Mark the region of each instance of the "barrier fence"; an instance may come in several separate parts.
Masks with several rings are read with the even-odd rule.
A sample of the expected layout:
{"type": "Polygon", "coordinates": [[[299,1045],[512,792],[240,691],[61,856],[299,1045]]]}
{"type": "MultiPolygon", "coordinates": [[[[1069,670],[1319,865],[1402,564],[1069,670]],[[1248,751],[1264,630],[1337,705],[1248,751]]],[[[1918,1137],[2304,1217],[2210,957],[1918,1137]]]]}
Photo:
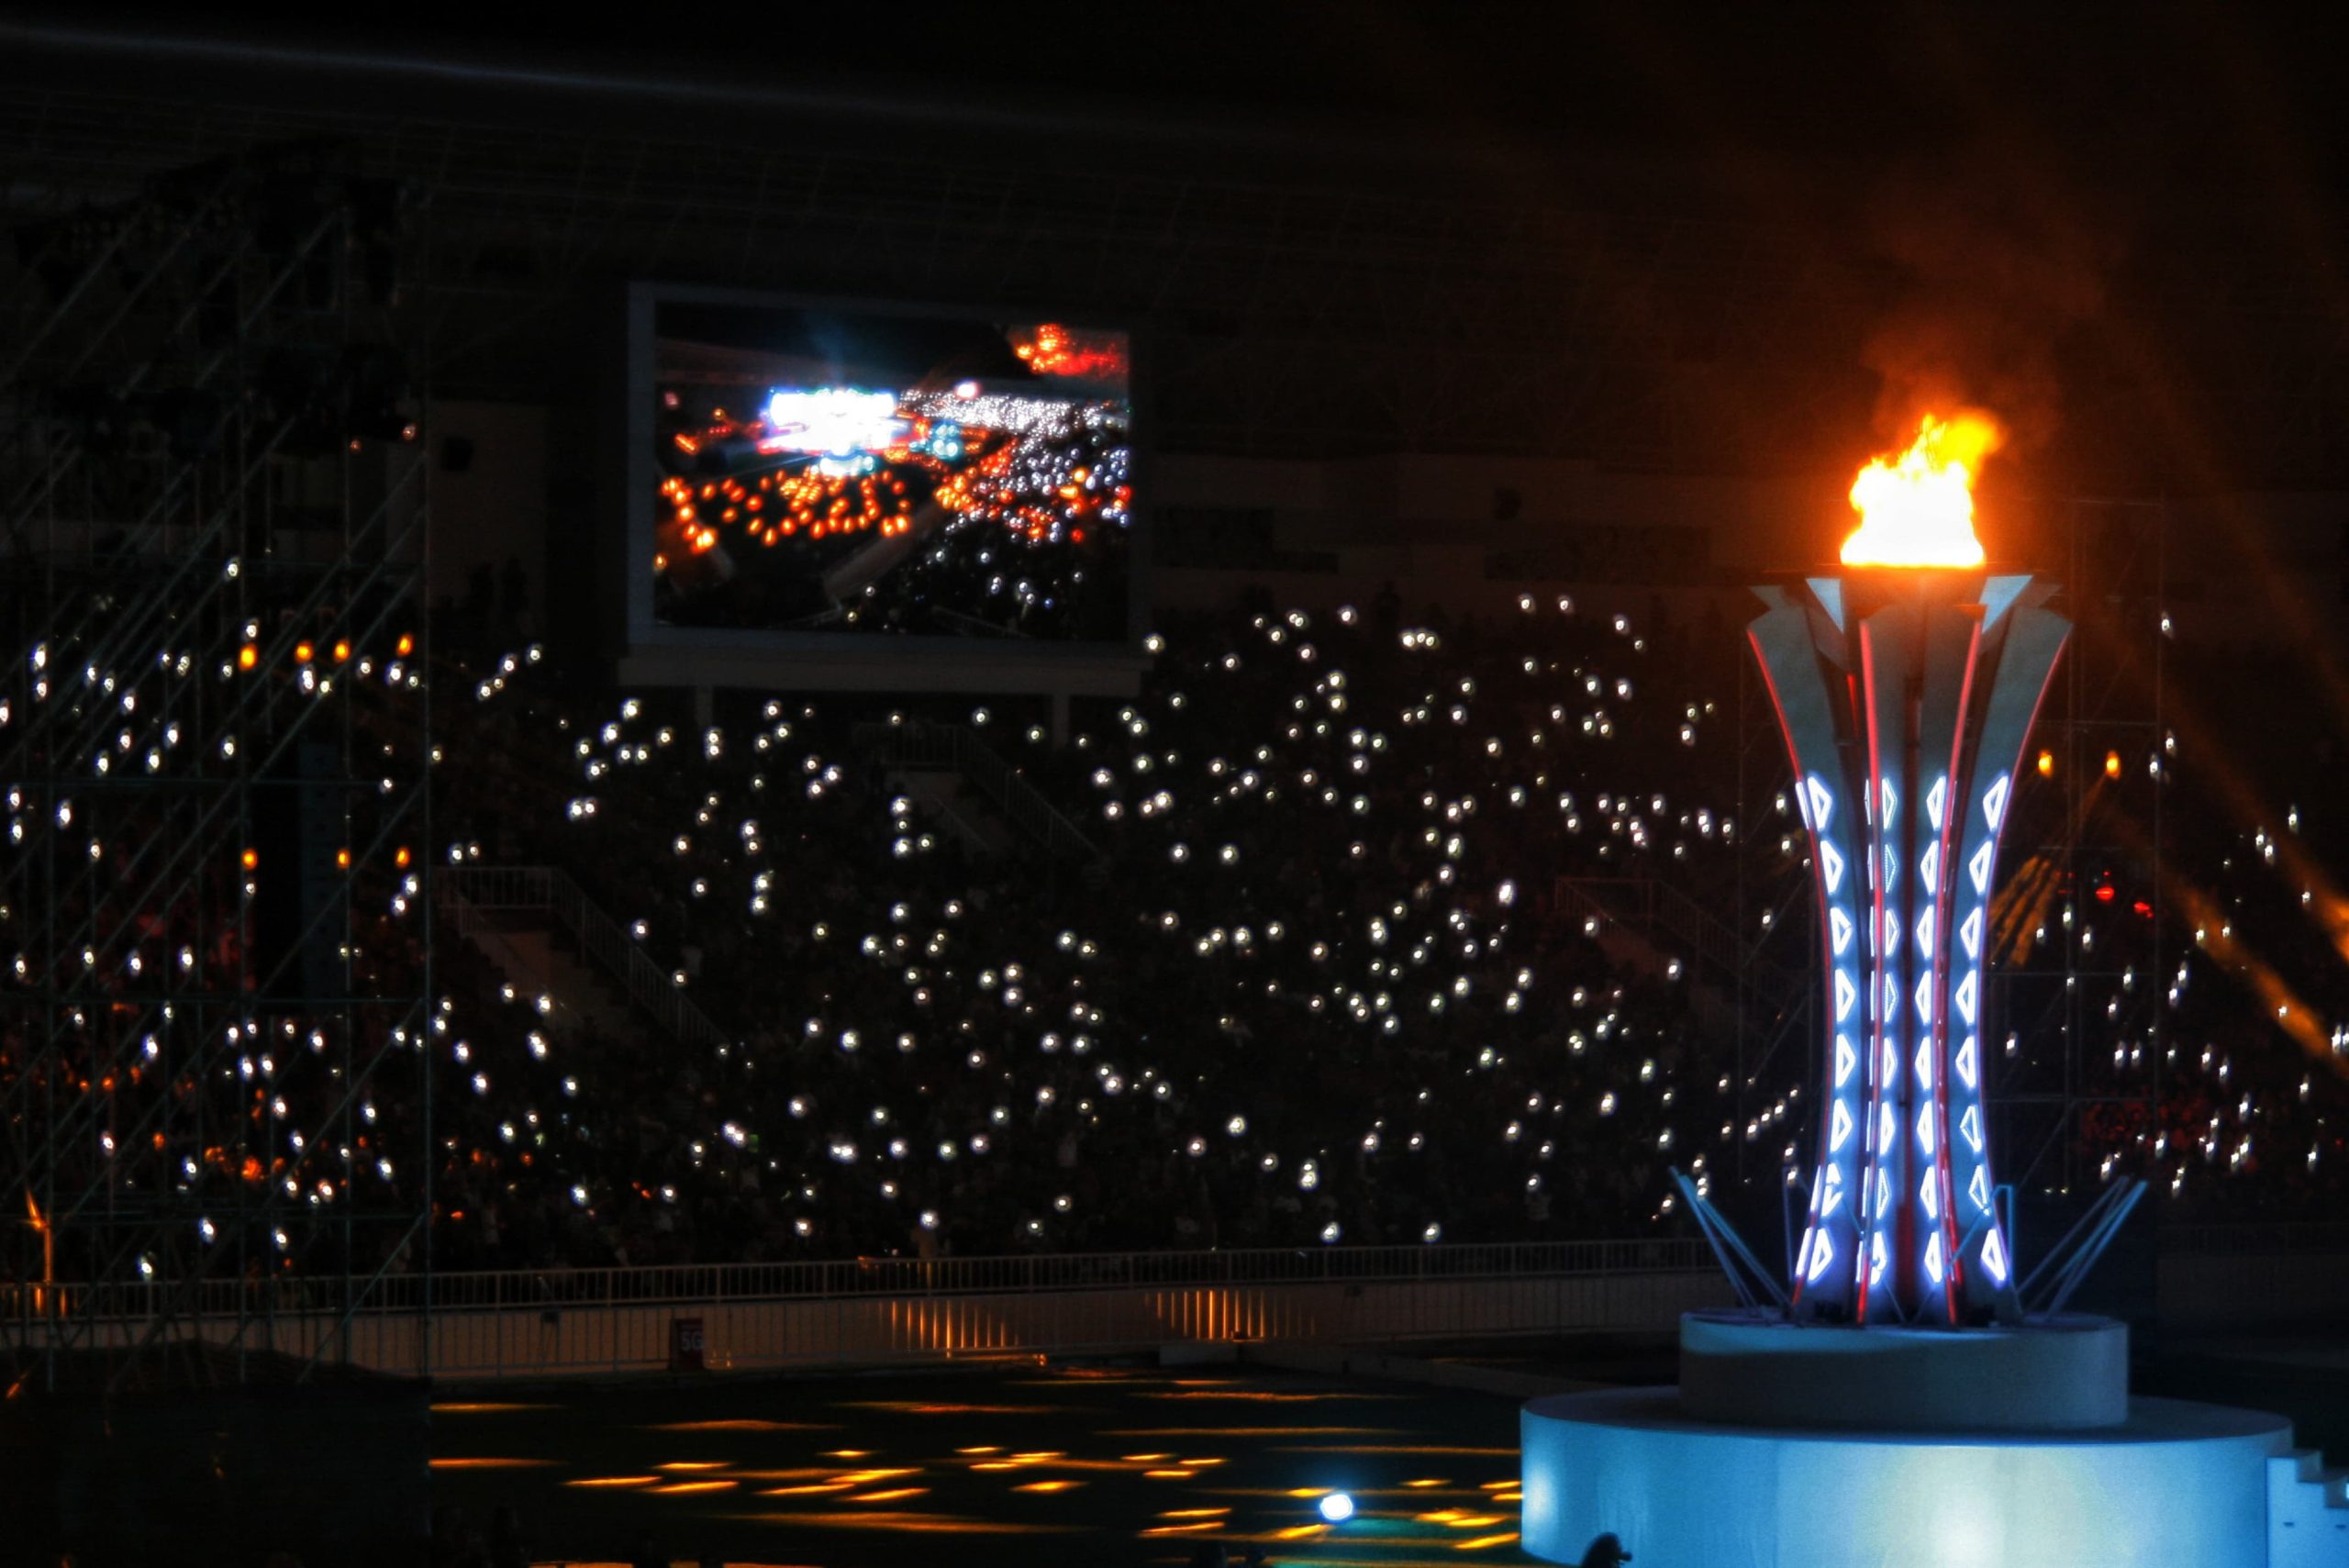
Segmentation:
{"type": "MultiPolygon", "coordinates": [[[[1148,1348],[1172,1340],[1275,1339],[1311,1342],[1609,1329],[1668,1329],[1683,1310],[1726,1302],[1729,1292],[1700,1240],[1669,1240],[1526,1244],[871,1260],[696,1267],[515,1271],[384,1279],[360,1303],[339,1299],[343,1281],[207,1281],[194,1312],[170,1326],[172,1335],[395,1373],[465,1378],[650,1371],[679,1365],[681,1337],[691,1335],[690,1363],[711,1368],[860,1363],[986,1353],[1066,1353],[1148,1348]]],[[[0,1289],[18,1346],[39,1345],[46,1322],[76,1321],[101,1344],[130,1342],[157,1329],[166,1297],[155,1287],[10,1284],[0,1289]]]]}
{"type": "MultiPolygon", "coordinates": [[[[194,1299],[152,1286],[0,1284],[0,1326],[18,1351],[38,1351],[54,1325],[83,1346],[126,1345],[161,1335],[399,1374],[474,1379],[676,1370],[863,1364],[987,1354],[1066,1354],[1148,1349],[1169,1341],[1269,1340],[1329,1344],[1588,1331],[1670,1331],[1683,1311],[1730,1304],[1729,1287],[1701,1239],[920,1259],[453,1273],[383,1279],[364,1299],[342,1299],[343,1279],[205,1282],[194,1299]]],[[[2165,1227],[2159,1262],[2157,1317],[2165,1329],[2237,1328],[2349,1316],[2349,1226],[2165,1227]]]]}

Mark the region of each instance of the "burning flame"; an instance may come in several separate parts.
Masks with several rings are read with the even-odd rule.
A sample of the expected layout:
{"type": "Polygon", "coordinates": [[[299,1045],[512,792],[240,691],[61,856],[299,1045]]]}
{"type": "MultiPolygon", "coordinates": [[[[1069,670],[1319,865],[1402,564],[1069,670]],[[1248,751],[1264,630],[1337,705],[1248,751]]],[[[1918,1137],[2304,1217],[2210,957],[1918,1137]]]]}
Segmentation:
{"type": "Polygon", "coordinates": [[[1860,525],[1842,544],[1842,561],[1844,565],[1970,568],[1983,564],[1986,553],[1973,530],[1973,479],[1984,460],[1999,445],[2003,434],[1987,416],[1965,412],[1947,420],[1930,416],[1922,419],[1916,441],[1898,457],[1875,459],[1859,472],[1850,493],[1850,503],[1861,516],[1860,525]]]}

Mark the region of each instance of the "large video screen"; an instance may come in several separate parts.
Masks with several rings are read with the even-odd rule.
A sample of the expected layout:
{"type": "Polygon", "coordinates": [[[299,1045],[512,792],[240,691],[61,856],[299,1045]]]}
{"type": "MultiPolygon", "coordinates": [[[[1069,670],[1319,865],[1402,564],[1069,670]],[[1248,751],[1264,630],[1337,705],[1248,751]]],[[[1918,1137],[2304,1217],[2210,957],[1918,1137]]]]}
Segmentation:
{"type": "Polygon", "coordinates": [[[873,310],[657,297],[650,301],[650,418],[651,464],[630,464],[651,491],[630,508],[635,526],[651,529],[651,620],[655,628],[1119,642],[1131,636],[1134,516],[1130,352],[1126,334],[1052,321],[900,315],[873,310]]]}

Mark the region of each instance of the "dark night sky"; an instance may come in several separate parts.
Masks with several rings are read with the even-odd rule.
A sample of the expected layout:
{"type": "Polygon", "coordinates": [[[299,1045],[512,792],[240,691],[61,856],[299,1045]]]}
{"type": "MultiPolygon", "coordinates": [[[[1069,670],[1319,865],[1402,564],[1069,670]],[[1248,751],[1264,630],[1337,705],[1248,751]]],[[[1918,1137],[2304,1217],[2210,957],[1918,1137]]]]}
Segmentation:
{"type": "MultiPolygon", "coordinates": [[[[1170,6],[1043,12],[1019,8],[749,6],[657,15],[637,7],[573,6],[561,21],[426,7],[283,10],[110,8],[97,27],[118,37],[200,37],[267,48],[397,53],[523,69],[686,76],[696,81],[1066,112],[1083,123],[1240,115],[1252,120],[1353,121],[1561,149],[1597,147],[1861,161],[1932,153],[1988,139],[2119,167],[2210,165],[2277,138],[2332,168],[2348,115],[2332,90],[2342,77],[2319,8],[2219,6],[1701,7],[1362,4],[1322,0],[1216,13],[1170,6]]],[[[26,25],[89,28],[92,12],[12,6],[0,14],[26,25]]]]}
{"type": "MultiPolygon", "coordinates": [[[[2349,240],[2340,195],[2349,172],[2349,76],[2318,8],[2223,6],[1718,6],[1397,5],[1391,0],[1316,0],[1232,9],[1097,6],[1041,14],[1015,7],[575,7],[561,21],[414,7],[275,15],[109,10],[102,22],[36,7],[0,11],[0,81],[344,109],[775,147],[937,149],[937,159],[1186,174],[1376,194],[1395,190],[1613,217],[1668,216],[1765,228],[1875,291],[1839,322],[1838,362],[1882,382],[1887,405],[1943,395],[1945,383],[2007,410],[2033,445],[2064,418],[2078,432],[2108,404],[2130,430],[2146,422],[2127,390],[2164,389],[2178,428],[2209,424],[2198,400],[2321,393],[2327,401],[2243,417],[2255,433],[2290,416],[2332,428],[2349,384],[2349,240]]],[[[2268,462],[2221,447],[2176,482],[2199,490],[2268,462]]]]}
{"type": "MultiPolygon", "coordinates": [[[[1892,179],[2012,184],[2024,175],[2063,204],[2162,206],[2209,221],[2275,224],[2277,243],[2332,242],[2349,137],[2349,80],[2316,7],[1974,6],[1965,7],[1397,5],[1389,0],[1313,0],[1216,12],[1191,7],[980,8],[770,6],[667,12],[579,6],[562,19],[428,7],[282,10],[110,8],[100,22],[60,7],[0,7],[0,21],[143,46],[150,52],[0,48],[0,68],[168,92],[237,92],[242,76],[221,49],[279,51],[271,91],[323,93],[422,109],[517,103],[516,83],[440,73],[371,74],[361,87],[325,57],[368,54],[562,79],[662,79],[684,89],[642,109],[669,126],[723,124],[729,90],[800,101],[825,117],[854,106],[936,115],[957,137],[997,132],[1085,139],[1137,160],[1253,158],[1260,143],[1352,159],[1399,179],[1431,159],[1453,179],[1464,159],[1511,182],[1569,183],[1600,205],[1677,208],[1738,217],[1834,218],[1892,179]],[[164,39],[202,39],[206,53],[151,52],[164,39]]],[[[532,112],[604,124],[622,111],[566,91],[533,103],[532,112]]]]}

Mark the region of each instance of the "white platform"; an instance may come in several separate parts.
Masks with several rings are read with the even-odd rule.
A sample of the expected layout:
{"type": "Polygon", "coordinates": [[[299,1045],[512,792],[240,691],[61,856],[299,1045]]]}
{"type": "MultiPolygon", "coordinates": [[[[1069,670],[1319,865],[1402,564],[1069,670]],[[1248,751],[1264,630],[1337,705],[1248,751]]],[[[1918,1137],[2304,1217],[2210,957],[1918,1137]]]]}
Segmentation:
{"type": "Polygon", "coordinates": [[[1882,1326],[1861,1328],[1795,1325],[1776,1313],[1722,1311],[1687,1313],[1680,1323],[1680,1396],[1687,1414],[1709,1421],[1756,1426],[1951,1431],[2056,1431],[2121,1424],[2129,1418],[2127,1327],[2112,1318],[2081,1316],[2035,1319],[2026,1327],[1951,1329],[1882,1326]]]}
{"type": "Polygon", "coordinates": [[[2134,1399],[2122,1424],[2075,1431],[1958,1434],[1742,1426],[1692,1419],[1670,1387],[1560,1396],[1533,1401],[1522,1413],[1524,1548],[1547,1561],[1577,1563],[1598,1534],[1613,1531],[1642,1568],[2269,1568],[2270,1458],[2289,1453],[2290,1423],[2266,1413],[2167,1400],[2134,1399]]]}

